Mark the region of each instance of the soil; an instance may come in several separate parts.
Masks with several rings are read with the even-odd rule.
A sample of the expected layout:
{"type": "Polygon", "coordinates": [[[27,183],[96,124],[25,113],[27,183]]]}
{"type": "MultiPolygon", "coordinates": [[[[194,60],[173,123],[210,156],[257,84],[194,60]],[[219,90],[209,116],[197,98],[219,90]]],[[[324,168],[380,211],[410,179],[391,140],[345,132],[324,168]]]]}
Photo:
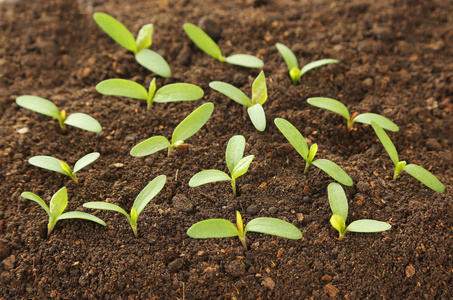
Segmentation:
{"type": "Polygon", "coordinates": [[[0,6],[0,143],[0,299],[425,299],[451,299],[453,292],[453,67],[453,5],[451,1],[396,0],[310,1],[272,0],[224,1],[179,0],[137,1],[104,0],[84,1],[59,0],[55,1],[1,1],[0,6]],[[93,11],[111,13],[135,34],[143,24],[154,23],[155,31],[151,48],[161,54],[170,64],[173,74],[170,79],[157,78],[158,86],[176,82],[194,83],[206,91],[203,100],[156,105],[147,113],[144,101],[99,95],[94,86],[106,78],[129,78],[147,87],[155,76],[135,62],[133,55],[114,42],[92,20],[93,11]],[[337,240],[338,233],[329,225],[330,213],[326,187],[334,180],[313,166],[306,177],[302,173],[305,163],[273,124],[274,117],[286,118],[300,130],[310,143],[318,143],[318,156],[336,162],[353,177],[354,186],[345,188],[350,203],[348,223],[365,217],[391,223],[390,231],[368,234],[348,233],[342,241],[337,240]],[[269,96],[265,106],[268,128],[263,132],[256,131],[247,116],[246,109],[209,88],[208,83],[215,80],[231,83],[249,95],[253,81],[260,71],[223,64],[202,53],[187,37],[181,27],[187,22],[198,24],[215,36],[224,54],[247,53],[263,58],[269,96]],[[436,193],[405,173],[393,181],[393,165],[371,127],[357,124],[348,136],[344,119],[337,115],[308,105],[306,99],[315,95],[341,100],[351,111],[380,113],[400,125],[400,132],[390,133],[401,159],[427,168],[446,185],[446,194],[436,193]],[[193,223],[210,218],[225,218],[234,222],[236,210],[241,212],[245,223],[256,217],[275,217],[294,223],[304,234],[300,241],[253,233],[248,233],[249,249],[245,250],[237,238],[196,240],[185,234],[193,223]],[[140,141],[158,134],[170,138],[174,127],[195,108],[208,101],[215,104],[215,112],[206,125],[168,158],[164,151],[140,159],[129,155],[129,150],[140,141]],[[239,133],[247,139],[246,155],[256,155],[249,172],[238,180],[239,197],[232,196],[230,184],[223,182],[190,189],[187,182],[195,173],[204,169],[226,170],[224,155],[229,138],[239,133]],[[47,98],[69,113],[83,112],[93,116],[103,125],[103,133],[90,133],[73,127],[63,134],[55,120],[19,107],[15,102],[16,97],[29,94],[47,98]],[[62,185],[68,188],[70,210],[87,211],[107,221],[107,228],[84,220],[60,220],[52,234],[46,238],[47,215],[38,205],[19,196],[25,191],[35,192],[47,202],[62,185]],[[129,210],[134,199],[149,181],[163,173],[169,178],[165,187],[140,216],[138,224],[139,238],[135,239],[126,218],[118,213],[85,209],[82,204],[89,201],[109,201],[129,210]],[[63,175],[31,166],[26,160],[35,155],[53,155],[73,165],[78,158],[97,150],[102,156],[93,164],[79,172],[79,186],[63,175]],[[302,65],[321,58],[336,58],[342,62],[308,72],[297,86],[292,85],[284,62],[275,46],[278,41],[292,48],[302,65]]]}

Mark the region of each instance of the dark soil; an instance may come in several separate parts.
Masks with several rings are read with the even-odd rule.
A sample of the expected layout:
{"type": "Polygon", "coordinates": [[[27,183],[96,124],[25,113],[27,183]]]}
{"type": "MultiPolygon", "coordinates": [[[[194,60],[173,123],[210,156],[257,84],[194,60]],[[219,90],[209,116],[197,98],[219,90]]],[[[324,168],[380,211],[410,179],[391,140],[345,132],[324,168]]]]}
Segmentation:
{"type": "Polygon", "coordinates": [[[251,0],[243,1],[144,1],[95,0],[87,1],[60,0],[56,1],[1,1],[0,6],[0,169],[0,299],[425,299],[451,299],[453,295],[453,149],[453,2],[432,0],[332,1],[251,0]],[[92,20],[92,12],[107,12],[123,22],[135,35],[146,22],[156,25],[152,48],[168,60],[174,75],[168,79],[157,78],[158,86],[175,82],[197,83],[205,92],[204,99],[186,103],[157,104],[147,113],[145,103],[132,99],[103,96],[95,91],[95,84],[107,78],[128,78],[147,86],[154,76],[135,62],[134,57],[108,37],[92,20]],[[289,120],[312,142],[319,144],[318,157],[331,159],[345,169],[354,180],[354,186],[345,188],[350,202],[349,222],[366,217],[391,223],[391,231],[372,234],[347,233],[345,240],[337,241],[337,232],[329,225],[330,213],[326,188],[333,179],[312,166],[307,177],[302,174],[304,162],[272,123],[277,116],[289,120]],[[244,108],[209,88],[208,83],[215,80],[231,83],[250,95],[251,84],[260,70],[237,67],[215,61],[195,47],[182,30],[185,21],[208,26],[206,30],[218,35],[223,54],[248,53],[264,59],[269,98],[264,106],[269,127],[262,133],[255,130],[244,108]],[[436,193],[405,173],[393,182],[393,164],[370,127],[358,124],[348,137],[343,118],[306,104],[307,97],[322,96],[339,99],[353,111],[379,113],[393,120],[402,130],[390,134],[402,159],[427,168],[447,186],[446,194],[436,193]],[[209,218],[224,218],[234,221],[236,209],[242,213],[245,222],[260,216],[284,219],[299,227],[305,236],[300,241],[259,234],[248,233],[250,247],[246,252],[236,238],[197,240],[188,238],[185,231],[195,222],[209,218]],[[134,158],[128,153],[135,144],[154,135],[170,136],[176,125],[194,109],[207,101],[215,103],[215,112],[207,124],[180,149],[167,158],[165,150],[145,158],[134,158]],[[225,169],[224,152],[230,136],[242,134],[247,139],[246,155],[256,155],[249,172],[238,180],[240,197],[233,197],[229,183],[217,183],[190,189],[189,178],[202,169],[225,169]],[[55,120],[19,107],[15,102],[16,97],[29,94],[45,97],[70,112],[87,112],[103,124],[103,133],[96,134],[73,128],[62,134],[55,120]],[[91,212],[107,221],[107,227],[80,220],[60,221],[50,237],[46,238],[47,215],[37,204],[19,197],[23,191],[32,191],[47,201],[62,186],[68,187],[69,209],[91,212]],[[161,174],[168,175],[167,185],[138,218],[139,239],[135,239],[126,218],[118,213],[84,209],[81,204],[91,201],[109,201],[129,210],[136,196],[150,180],[161,174]],[[35,155],[53,155],[71,164],[93,150],[101,153],[100,159],[79,173],[79,186],[64,175],[32,167],[26,160],[35,155]],[[296,87],[291,84],[285,64],[275,46],[278,41],[291,47],[302,64],[318,59],[336,58],[342,62],[308,72],[296,87]]]}

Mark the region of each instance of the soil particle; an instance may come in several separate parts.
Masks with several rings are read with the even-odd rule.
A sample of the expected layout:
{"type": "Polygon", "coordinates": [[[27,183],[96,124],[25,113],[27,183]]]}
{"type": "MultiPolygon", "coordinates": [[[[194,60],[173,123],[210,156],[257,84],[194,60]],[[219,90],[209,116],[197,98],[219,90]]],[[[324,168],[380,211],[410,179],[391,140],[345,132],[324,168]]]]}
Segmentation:
{"type": "Polygon", "coordinates": [[[246,273],[246,266],[242,259],[237,259],[225,265],[225,271],[229,274],[234,277],[239,277],[244,274],[246,273]]]}

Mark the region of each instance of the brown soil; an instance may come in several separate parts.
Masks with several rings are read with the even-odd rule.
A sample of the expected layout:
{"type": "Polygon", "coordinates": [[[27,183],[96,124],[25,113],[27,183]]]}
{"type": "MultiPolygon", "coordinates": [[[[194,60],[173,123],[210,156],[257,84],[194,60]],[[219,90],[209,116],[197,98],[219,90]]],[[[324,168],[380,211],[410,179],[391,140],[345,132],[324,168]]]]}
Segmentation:
{"type": "Polygon", "coordinates": [[[185,0],[133,1],[95,0],[91,6],[70,0],[49,1],[3,1],[0,5],[0,140],[0,299],[328,299],[450,299],[453,295],[453,168],[453,4],[449,1],[384,0],[380,1],[302,1],[278,0],[217,1],[185,0]],[[95,84],[107,78],[129,78],[147,86],[154,76],[135,62],[134,57],[108,37],[92,20],[93,11],[107,12],[122,21],[134,34],[147,22],[155,25],[153,48],[169,62],[174,75],[169,79],[157,78],[159,86],[177,81],[198,84],[206,93],[202,100],[186,103],[157,104],[147,113],[145,103],[131,99],[102,96],[95,91],[95,84]],[[346,189],[350,204],[349,222],[366,217],[392,223],[391,231],[372,234],[348,233],[342,242],[329,224],[330,212],[325,188],[333,179],[312,166],[307,177],[302,175],[304,163],[272,123],[277,116],[287,119],[320,148],[317,156],[330,159],[342,166],[353,178],[355,185],[346,189]],[[264,106],[269,126],[263,134],[254,129],[244,108],[209,88],[208,83],[215,80],[230,82],[250,95],[251,83],[261,70],[236,67],[215,61],[195,47],[181,28],[185,22],[208,25],[207,30],[219,36],[218,42],[224,54],[247,53],[262,57],[270,97],[264,106]],[[160,173],[169,176],[166,186],[139,218],[139,239],[135,239],[125,217],[115,212],[93,212],[108,223],[107,228],[85,221],[60,221],[49,238],[45,237],[47,216],[37,204],[19,197],[23,191],[32,191],[47,201],[61,186],[69,188],[69,210],[91,211],[82,207],[84,202],[108,200],[128,209],[141,189],[160,173]],[[307,105],[306,98],[314,96],[332,97],[345,103],[352,111],[380,113],[401,126],[399,133],[389,133],[403,159],[427,168],[447,186],[446,194],[435,193],[405,173],[393,182],[393,165],[370,127],[357,124],[349,137],[345,133],[345,122],[339,116],[307,105]],[[234,221],[236,209],[242,213],[245,222],[262,215],[290,221],[303,231],[303,240],[289,240],[261,234],[248,233],[250,249],[245,252],[237,238],[198,240],[187,238],[186,229],[199,220],[222,217],[234,221]],[[212,119],[185,146],[167,158],[164,151],[145,158],[130,157],[129,150],[140,141],[158,134],[170,137],[175,126],[194,109],[208,100],[216,105],[212,119]],[[199,170],[212,168],[225,170],[224,153],[229,138],[237,133],[247,137],[246,154],[256,155],[249,172],[238,180],[240,197],[234,198],[227,182],[189,189],[188,180],[199,170]],[[103,126],[103,133],[95,134],[73,128],[62,134],[55,120],[19,107],[14,99],[26,93],[48,98],[69,112],[91,113],[103,126]],[[101,153],[100,159],[79,173],[80,186],[65,176],[31,166],[26,161],[33,155],[51,155],[72,163],[93,150],[101,153]],[[298,86],[292,86],[283,60],[274,46],[278,41],[290,46],[302,63],[329,57],[341,60],[340,64],[323,67],[305,74],[298,86]]]}

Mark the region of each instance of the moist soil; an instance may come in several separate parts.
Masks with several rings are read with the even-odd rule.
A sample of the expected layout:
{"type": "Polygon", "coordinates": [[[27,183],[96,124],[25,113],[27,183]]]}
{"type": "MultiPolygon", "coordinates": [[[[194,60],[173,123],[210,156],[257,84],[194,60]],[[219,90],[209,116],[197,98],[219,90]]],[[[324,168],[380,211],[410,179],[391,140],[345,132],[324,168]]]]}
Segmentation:
{"type": "Polygon", "coordinates": [[[78,1],[1,1],[0,6],[0,113],[0,184],[0,299],[422,299],[450,299],[453,295],[453,209],[452,205],[453,171],[453,4],[448,1],[323,1],[258,0],[236,1],[167,0],[152,1],[78,1]],[[329,222],[331,214],[327,197],[327,186],[334,180],[315,167],[310,167],[307,177],[303,175],[304,161],[277,129],[272,120],[284,117],[297,127],[308,141],[319,145],[317,157],[329,159],[340,165],[354,180],[354,186],[345,188],[349,201],[349,222],[366,218],[388,222],[393,226],[388,232],[367,234],[348,233],[342,241],[329,222]],[[223,81],[234,85],[250,95],[252,82],[260,71],[217,62],[195,47],[181,28],[187,22],[198,24],[217,40],[224,55],[247,53],[263,58],[269,97],[264,105],[268,128],[262,133],[253,128],[245,108],[209,88],[210,81],[223,81]],[[318,96],[340,99],[352,112],[371,112],[384,115],[399,125],[401,131],[389,134],[399,152],[400,159],[425,167],[446,185],[446,194],[434,192],[404,172],[393,181],[393,164],[370,126],[356,124],[348,135],[344,119],[333,113],[310,106],[305,99],[318,96]],[[225,218],[235,223],[235,211],[241,211],[245,223],[256,217],[275,217],[291,222],[304,233],[301,241],[254,233],[247,234],[249,249],[244,249],[237,238],[191,240],[185,232],[193,223],[210,218],[225,218]],[[92,13],[107,12],[125,24],[135,35],[143,24],[154,23],[155,30],[152,47],[171,64],[172,78],[162,79],[136,63],[133,55],[114,42],[93,22],[92,13]],[[128,78],[146,86],[156,77],[158,86],[179,82],[196,83],[206,94],[198,101],[155,105],[147,112],[145,101],[100,95],[94,85],[107,78],[128,78]],[[128,154],[135,144],[154,135],[169,137],[182,119],[204,102],[215,103],[215,111],[206,125],[168,158],[165,150],[141,159],[128,154]],[[233,197],[229,183],[221,182],[190,189],[187,182],[196,173],[207,168],[227,171],[224,155],[228,140],[239,133],[247,139],[245,155],[256,155],[248,173],[238,179],[239,197],[233,197]],[[70,127],[64,134],[53,119],[17,106],[16,97],[29,94],[47,98],[69,113],[82,112],[92,115],[103,125],[103,132],[97,134],[70,127]],[[47,214],[36,204],[19,196],[29,190],[47,201],[62,186],[68,187],[69,210],[86,211],[106,220],[107,227],[83,220],[60,220],[50,237],[46,237],[47,214]],[[109,201],[129,210],[137,194],[153,179],[162,173],[168,177],[165,187],[143,211],[138,222],[139,238],[135,239],[126,218],[117,212],[88,210],[81,205],[90,201],[109,201]],[[26,160],[35,155],[52,155],[72,165],[85,154],[95,151],[101,154],[98,160],[78,173],[79,186],[63,175],[31,166],[26,160]],[[321,58],[337,58],[341,63],[314,69],[303,76],[299,85],[292,86],[285,63],[274,45],[279,42],[291,47],[302,65],[321,58]]]}

